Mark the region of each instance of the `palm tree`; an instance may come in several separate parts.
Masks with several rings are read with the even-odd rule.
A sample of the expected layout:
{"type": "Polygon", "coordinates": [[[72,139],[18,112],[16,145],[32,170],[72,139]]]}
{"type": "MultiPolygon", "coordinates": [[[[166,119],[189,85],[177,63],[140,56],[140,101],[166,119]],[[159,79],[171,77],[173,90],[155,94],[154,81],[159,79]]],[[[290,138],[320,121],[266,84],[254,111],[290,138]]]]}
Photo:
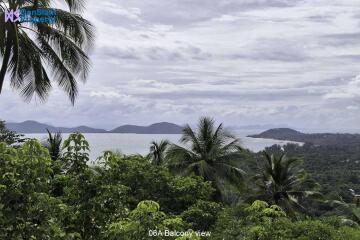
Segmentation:
{"type": "Polygon", "coordinates": [[[52,160],[54,160],[54,161],[60,158],[61,154],[62,136],[60,132],[54,133],[54,136],[47,128],[48,135],[48,139],[46,140],[45,147],[48,149],[52,160]]]}
{"type": "Polygon", "coordinates": [[[52,8],[56,11],[56,19],[54,24],[42,22],[4,22],[4,15],[6,10],[14,10],[19,8],[31,10],[42,9],[49,9],[55,1],[47,0],[0,0],[0,55],[2,58],[2,64],[0,72],[0,94],[4,83],[6,73],[9,72],[10,85],[15,89],[20,91],[24,99],[30,101],[35,94],[42,101],[46,100],[52,87],[51,77],[67,94],[73,104],[78,93],[77,82],[76,77],[80,77],[81,80],[86,81],[90,66],[90,61],[87,55],[88,50],[93,46],[94,40],[94,28],[91,23],[83,18],[80,14],[84,7],[85,0],[64,0],[69,10],[56,9],[52,8]]]}
{"type": "Polygon", "coordinates": [[[293,158],[289,159],[283,153],[279,156],[271,155],[264,151],[265,163],[261,173],[255,176],[257,186],[259,187],[260,197],[282,207],[291,212],[298,210],[305,211],[304,207],[298,202],[299,198],[302,198],[310,196],[321,195],[317,192],[303,190],[303,187],[306,182],[305,174],[303,169],[299,168],[298,159],[293,158]]]}
{"type": "Polygon", "coordinates": [[[170,143],[166,140],[163,140],[159,143],[155,141],[152,141],[151,144],[150,148],[150,152],[147,157],[148,157],[152,165],[158,166],[163,165],[163,164],[165,161],[165,153],[170,143]]]}
{"type": "Polygon", "coordinates": [[[180,142],[182,146],[172,144],[167,152],[168,163],[171,169],[180,174],[194,174],[203,177],[206,181],[210,181],[217,191],[217,197],[224,197],[226,184],[234,186],[239,184],[242,179],[245,172],[236,166],[241,157],[241,148],[239,139],[229,132],[224,129],[222,124],[215,128],[213,118],[202,117],[199,122],[197,131],[194,131],[189,125],[185,126],[180,142]]]}

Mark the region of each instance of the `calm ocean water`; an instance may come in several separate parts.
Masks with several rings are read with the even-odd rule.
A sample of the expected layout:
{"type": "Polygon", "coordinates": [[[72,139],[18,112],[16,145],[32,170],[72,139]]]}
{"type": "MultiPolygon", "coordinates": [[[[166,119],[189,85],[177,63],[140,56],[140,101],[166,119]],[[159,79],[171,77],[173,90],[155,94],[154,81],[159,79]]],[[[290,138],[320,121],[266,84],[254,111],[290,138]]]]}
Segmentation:
{"type": "MultiPolygon", "coordinates": [[[[152,140],[159,141],[165,139],[177,144],[181,136],[182,135],[173,135],[151,134],[110,134],[107,133],[103,134],[84,134],[86,138],[90,145],[91,150],[90,155],[90,159],[94,160],[99,156],[106,150],[112,150],[119,151],[125,154],[139,154],[144,155],[149,152],[149,145],[152,140]]],[[[256,152],[262,150],[266,147],[274,144],[278,144],[283,145],[289,142],[269,139],[261,139],[249,138],[244,135],[238,134],[244,147],[256,152]]],[[[38,139],[42,141],[47,138],[47,134],[26,134],[25,136],[30,138],[34,138],[38,139]]],[[[63,134],[63,139],[67,138],[70,134],[63,134]]]]}

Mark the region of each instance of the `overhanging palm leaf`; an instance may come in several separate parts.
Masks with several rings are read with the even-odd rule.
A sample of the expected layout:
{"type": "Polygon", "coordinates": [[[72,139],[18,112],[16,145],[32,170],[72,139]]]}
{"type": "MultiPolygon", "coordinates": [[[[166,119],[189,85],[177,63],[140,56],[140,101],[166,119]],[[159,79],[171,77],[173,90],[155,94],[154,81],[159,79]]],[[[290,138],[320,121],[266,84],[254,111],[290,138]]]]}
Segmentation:
{"type": "Polygon", "coordinates": [[[83,18],[79,13],[84,8],[85,0],[64,0],[68,7],[69,11],[60,9],[56,9],[56,24],[23,22],[21,23],[5,23],[4,18],[5,9],[15,9],[19,8],[34,9],[50,8],[53,1],[47,0],[8,0],[0,2],[0,55],[2,58],[2,64],[0,72],[0,94],[4,83],[6,73],[10,72],[10,80],[11,86],[15,89],[20,90],[21,94],[26,100],[30,100],[34,94],[42,100],[46,100],[52,87],[52,80],[54,80],[68,95],[73,104],[78,93],[78,87],[77,76],[83,81],[86,80],[90,67],[90,61],[86,53],[93,46],[94,40],[94,28],[91,23],[83,18]]]}
{"type": "Polygon", "coordinates": [[[166,155],[170,168],[175,172],[181,174],[195,174],[202,177],[206,180],[212,182],[219,194],[223,193],[225,183],[233,185],[238,185],[241,181],[245,173],[244,171],[237,167],[238,162],[241,158],[241,148],[239,139],[236,138],[230,133],[224,129],[222,124],[215,128],[213,119],[206,117],[200,119],[197,130],[195,132],[188,124],[183,130],[183,134],[180,140],[181,146],[174,144],[171,145],[166,155]]]}

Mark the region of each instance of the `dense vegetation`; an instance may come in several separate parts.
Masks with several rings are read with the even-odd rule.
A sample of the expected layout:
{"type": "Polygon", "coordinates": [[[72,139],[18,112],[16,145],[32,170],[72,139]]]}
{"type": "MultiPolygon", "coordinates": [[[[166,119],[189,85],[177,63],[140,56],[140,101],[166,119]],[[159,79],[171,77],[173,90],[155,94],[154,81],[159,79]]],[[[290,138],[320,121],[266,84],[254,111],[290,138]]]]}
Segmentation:
{"type": "MultiPolygon", "coordinates": [[[[90,162],[88,154],[90,147],[83,135],[77,133],[62,141],[60,134],[50,134],[47,142],[41,143],[35,140],[27,140],[23,143],[3,141],[13,134],[0,125],[0,239],[179,239],[246,239],[250,240],[293,239],[321,239],[326,240],[339,239],[360,239],[360,230],[358,226],[357,209],[349,197],[340,200],[324,185],[315,183],[323,178],[309,167],[315,168],[319,165],[306,163],[310,153],[305,154],[305,147],[321,160],[322,150],[312,146],[297,147],[292,145],[285,147],[288,157],[284,156],[281,149],[275,146],[268,149],[266,154],[253,153],[241,148],[237,139],[220,126],[216,127],[210,118],[202,118],[197,129],[185,128],[181,146],[164,141],[160,143],[153,142],[148,156],[127,156],[119,153],[105,152],[97,160],[95,164],[90,162]],[[164,236],[168,234],[187,232],[187,236],[164,236]],[[303,166],[293,156],[301,156],[305,158],[303,166]],[[317,215],[311,212],[317,208],[317,215]]],[[[344,177],[337,180],[334,176],[334,181],[346,181],[344,177]]]]}
{"type": "MultiPolygon", "coordinates": [[[[359,194],[360,190],[360,146],[339,146],[335,145],[317,146],[308,143],[301,146],[294,144],[288,144],[282,147],[278,146],[273,146],[266,149],[269,152],[278,154],[285,153],[290,157],[296,157],[302,160],[302,165],[308,175],[321,186],[321,191],[326,198],[348,203],[352,201],[353,197],[348,189],[352,189],[359,194]]],[[[321,204],[320,209],[316,209],[317,215],[319,211],[330,211],[333,207],[321,204]]]]}

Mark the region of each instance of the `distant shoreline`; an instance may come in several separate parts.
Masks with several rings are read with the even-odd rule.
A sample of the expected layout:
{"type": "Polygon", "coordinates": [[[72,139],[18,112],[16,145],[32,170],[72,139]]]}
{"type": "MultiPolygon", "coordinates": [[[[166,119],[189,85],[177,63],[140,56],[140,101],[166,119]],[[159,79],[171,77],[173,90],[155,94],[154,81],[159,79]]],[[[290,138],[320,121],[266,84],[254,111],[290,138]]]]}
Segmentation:
{"type": "Polygon", "coordinates": [[[6,127],[10,130],[18,133],[27,134],[47,133],[47,129],[51,132],[72,133],[76,132],[87,133],[117,133],[151,134],[181,134],[183,127],[172,123],[165,122],[155,123],[148,126],[127,125],[123,125],[113,129],[109,130],[94,128],[86,126],[79,126],[70,128],[66,127],[57,127],[50,125],[41,123],[34,121],[26,121],[19,123],[6,123],[6,127]]]}
{"type": "Polygon", "coordinates": [[[248,135],[248,137],[255,138],[269,139],[289,141],[305,143],[309,143],[314,145],[325,146],[334,145],[338,146],[347,145],[360,145],[360,134],[340,133],[303,133],[292,129],[286,128],[277,128],[275,129],[271,129],[266,131],[259,134],[252,135],[248,135]]]}

